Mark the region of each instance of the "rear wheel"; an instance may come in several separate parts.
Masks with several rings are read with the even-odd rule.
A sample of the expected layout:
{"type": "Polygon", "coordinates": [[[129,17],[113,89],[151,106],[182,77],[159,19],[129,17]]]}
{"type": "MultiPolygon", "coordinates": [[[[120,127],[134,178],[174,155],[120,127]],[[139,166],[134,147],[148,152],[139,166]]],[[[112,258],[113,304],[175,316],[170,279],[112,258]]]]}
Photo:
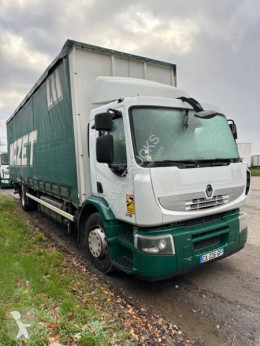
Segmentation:
{"type": "Polygon", "coordinates": [[[85,237],[86,247],[89,257],[94,265],[97,269],[104,273],[108,273],[112,271],[112,266],[108,250],[108,244],[106,235],[102,220],[98,213],[93,213],[95,214],[90,215],[86,223],[85,228],[85,237]]]}
{"type": "Polygon", "coordinates": [[[27,188],[23,185],[21,185],[20,192],[20,197],[23,210],[28,211],[36,210],[37,208],[37,202],[31,199],[26,196],[27,188]]]}

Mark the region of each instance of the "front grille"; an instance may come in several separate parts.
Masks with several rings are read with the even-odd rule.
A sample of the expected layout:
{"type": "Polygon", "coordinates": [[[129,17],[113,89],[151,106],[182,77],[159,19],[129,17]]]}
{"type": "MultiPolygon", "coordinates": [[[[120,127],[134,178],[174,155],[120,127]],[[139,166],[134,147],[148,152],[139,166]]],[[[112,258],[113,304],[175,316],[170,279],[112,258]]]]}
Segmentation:
{"type": "Polygon", "coordinates": [[[220,236],[216,236],[211,238],[210,238],[193,243],[193,248],[194,250],[198,250],[209,247],[210,246],[216,245],[220,243],[220,236]]]}
{"type": "Polygon", "coordinates": [[[186,201],[185,203],[185,207],[187,211],[192,210],[198,210],[202,209],[215,207],[221,205],[228,203],[229,199],[229,195],[218,195],[209,200],[205,198],[202,198],[194,199],[190,201],[186,201]]]}
{"type": "Polygon", "coordinates": [[[193,219],[181,222],[186,227],[197,226],[195,225],[201,224],[205,224],[211,222],[215,222],[220,221],[220,218],[225,214],[215,214],[217,215],[212,215],[200,218],[193,219]]]}

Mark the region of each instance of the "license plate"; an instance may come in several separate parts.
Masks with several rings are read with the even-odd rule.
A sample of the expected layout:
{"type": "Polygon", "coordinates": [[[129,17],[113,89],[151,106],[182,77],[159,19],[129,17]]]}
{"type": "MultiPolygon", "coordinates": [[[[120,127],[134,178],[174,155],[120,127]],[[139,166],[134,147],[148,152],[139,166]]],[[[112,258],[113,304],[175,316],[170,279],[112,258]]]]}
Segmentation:
{"type": "Polygon", "coordinates": [[[221,256],[224,255],[224,249],[222,248],[223,249],[219,249],[208,253],[200,256],[200,263],[202,263],[212,260],[221,256]]]}

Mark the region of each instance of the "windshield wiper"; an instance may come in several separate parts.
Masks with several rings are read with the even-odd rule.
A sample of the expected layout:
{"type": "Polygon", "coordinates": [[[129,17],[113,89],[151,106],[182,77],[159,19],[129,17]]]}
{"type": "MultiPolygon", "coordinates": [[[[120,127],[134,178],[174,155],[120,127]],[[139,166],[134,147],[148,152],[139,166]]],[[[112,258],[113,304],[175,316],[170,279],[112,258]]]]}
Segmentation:
{"type": "Polygon", "coordinates": [[[197,161],[193,160],[183,160],[179,161],[171,160],[165,160],[161,161],[157,161],[155,162],[156,166],[157,164],[161,166],[167,165],[176,166],[182,168],[194,168],[199,166],[197,161]]]}
{"type": "Polygon", "coordinates": [[[216,159],[194,160],[168,160],[156,161],[154,162],[154,166],[176,166],[179,168],[194,168],[203,167],[226,166],[230,164],[231,163],[237,162],[241,162],[241,158],[214,158],[216,159]]]}
{"type": "Polygon", "coordinates": [[[198,160],[198,163],[202,165],[208,165],[210,164],[212,166],[220,166],[229,165],[231,163],[236,162],[240,162],[240,159],[238,158],[216,158],[214,159],[198,160]]]}
{"type": "Polygon", "coordinates": [[[175,160],[171,160],[155,161],[154,164],[156,166],[176,166],[179,168],[192,168],[216,166],[226,166],[234,162],[238,162],[242,161],[238,158],[231,158],[225,159],[219,158],[215,158],[215,159],[195,160],[181,160],[177,161],[175,160]]]}

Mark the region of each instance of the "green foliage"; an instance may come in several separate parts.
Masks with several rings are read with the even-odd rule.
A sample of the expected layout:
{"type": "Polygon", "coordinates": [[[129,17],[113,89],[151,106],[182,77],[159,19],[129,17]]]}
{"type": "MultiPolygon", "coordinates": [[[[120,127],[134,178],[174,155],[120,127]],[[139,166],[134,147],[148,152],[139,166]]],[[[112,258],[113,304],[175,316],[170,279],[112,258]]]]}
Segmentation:
{"type": "Polygon", "coordinates": [[[260,176],[260,168],[250,168],[251,174],[253,176],[260,176]]]}
{"type": "Polygon", "coordinates": [[[113,323],[111,323],[111,307],[107,303],[108,297],[98,285],[92,282],[91,275],[81,272],[66,260],[65,256],[61,253],[40,233],[33,227],[25,214],[18,205],[0,191],[0,288],[0,345],[22,345],[22,340],[16,340],[18,329],[15,321],[10,314],[11,311],[20,311],[22,322],[32,324],[28,329],[29,337],[27,341],[23,338],[23,344],[36,346],[58,341],[63,344],[75,342],[80,345],[109,345],[128,344],[126,332],[122,328],[119,320],[113,318],[113,323]]]}

